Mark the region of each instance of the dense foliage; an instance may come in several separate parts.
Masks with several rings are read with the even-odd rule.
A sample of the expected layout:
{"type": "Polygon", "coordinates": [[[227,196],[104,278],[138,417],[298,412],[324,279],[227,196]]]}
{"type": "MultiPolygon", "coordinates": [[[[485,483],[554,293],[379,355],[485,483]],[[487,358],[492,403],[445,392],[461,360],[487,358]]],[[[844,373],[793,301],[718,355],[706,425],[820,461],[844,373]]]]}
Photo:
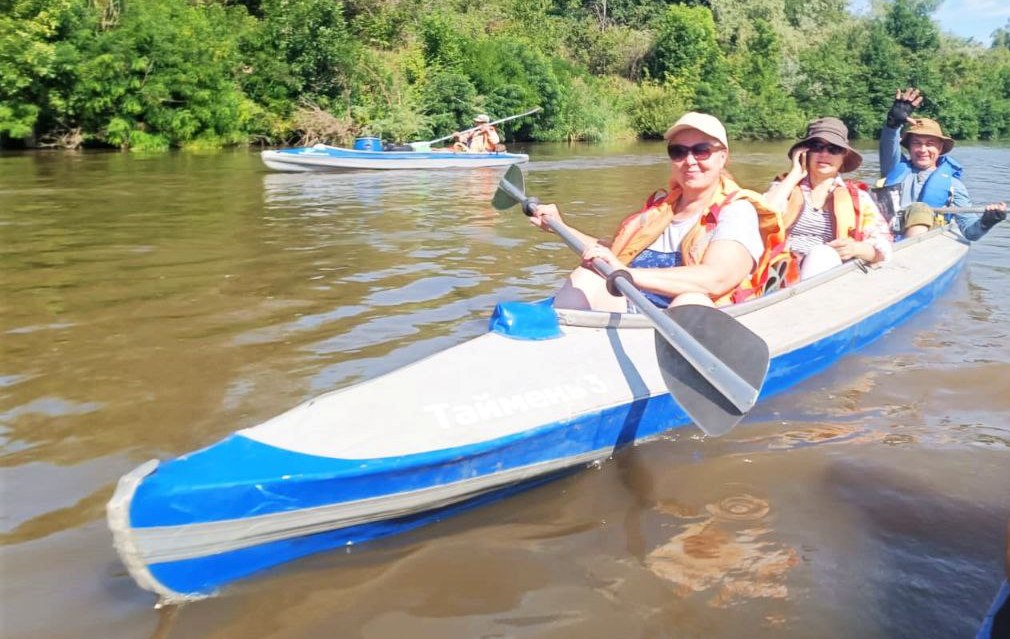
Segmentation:
{"type": "Polygon", "coordinates": [[[364,133],[399,141],[431,139],[467,126],[476,111],[498,118],[541,106],[540,114],[503,125],[507,139],[592,140],[658,136],[685,109],[705,110],[721,117],[736,137],[775,138],[794,136],[812,116],[835,115],[845,119],[855,136],[875,136],[896,88],[915,84],[929,97],[921,112],[936,117],[957,138],[1010,137],[1010,23],[994,30],[990,46],[948,35],[931,17],[941,0],[882,0],[871,15],[851,16],[841,0],[341,0],[0,0],[0,144],[32,144],[71,147],[87,144],[146,150],[174,147],[213,147],[256,141],[279,143],[321,139],[344,144],[364,133]]]}

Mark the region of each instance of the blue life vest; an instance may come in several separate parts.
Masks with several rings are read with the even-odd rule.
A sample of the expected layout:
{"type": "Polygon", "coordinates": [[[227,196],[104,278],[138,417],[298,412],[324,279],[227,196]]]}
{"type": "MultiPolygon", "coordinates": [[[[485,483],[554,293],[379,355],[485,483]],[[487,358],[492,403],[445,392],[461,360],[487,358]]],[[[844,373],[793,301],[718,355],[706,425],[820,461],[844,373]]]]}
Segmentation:
{"type": "MultiPolygon", "coordinates": [[[[962,166],[951,157],[945,155],[940,157],[937,167],[927,179],[920,192],[916,201],[923,202],[933,207],[942,207],[948,204],[952,191],[953,178],[961,179],[962,171],[962,166]]],[[[912,171],[911,162],[903,156],[896,165],[885,178],[885,187],[900,185],[912,171]]]]}

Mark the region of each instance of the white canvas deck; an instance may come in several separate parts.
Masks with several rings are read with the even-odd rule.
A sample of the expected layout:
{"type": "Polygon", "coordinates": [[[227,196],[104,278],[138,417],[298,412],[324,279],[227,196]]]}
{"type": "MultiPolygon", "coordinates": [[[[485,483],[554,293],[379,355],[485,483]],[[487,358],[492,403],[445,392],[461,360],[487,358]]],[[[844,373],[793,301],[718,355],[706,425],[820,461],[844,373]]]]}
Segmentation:
{"type": "MultiPolygon", "coordinates": [[[[628,329],[612,331],[601,327],[563,325],[564,338],[542,341],[522,341],[490,333],[368,382],[318,397],[254,428],[243,430],[240,434],[263,443],[301,453],[347,459],[392,457],[469,445],[510,435],[644,397],[667,392],[656,362],[653,332],[631,327],[650,327],[644,317],[623,318],[628,329]]],[[[957,262],[967,250],[966,242],[946,231],[903,243],[890,262],[865,271],[851,266],[738,309],[738,320],[767,340],[772,357],[788,353],[855,324],[926,285],[957,262]]],[[[562,321],[604,325],[618,319],[608,313],[562,313],[562,321]]]]}

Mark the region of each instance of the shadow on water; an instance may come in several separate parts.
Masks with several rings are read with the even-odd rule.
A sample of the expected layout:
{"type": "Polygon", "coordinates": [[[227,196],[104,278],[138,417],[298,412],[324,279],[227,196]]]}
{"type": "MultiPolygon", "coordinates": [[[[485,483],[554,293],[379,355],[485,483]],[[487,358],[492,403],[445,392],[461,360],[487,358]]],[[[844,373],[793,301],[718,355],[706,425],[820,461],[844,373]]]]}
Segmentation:
{"type": "Polygon", "coordinates": [[[648,388],[638,371],[632,364],[621,342],[618,332],[615,328],[607,328],[607,335],[628,385],[632,397],[644,397],[646,398],[632,402],[616,441],[615,448],[619,450],[637,438],[637,429],[648,402],[647,396],[648,388]]]}
{"type": "Polygon", "coordinates": [[[877,466],[848,457],[831,465],[826,479],[839,499],[862,516],[861,534],[870,538],[875,561],[862,563],[869,568],[865,576],[867,589],[874,593],[875,615],[887,637],[970,637],[974,631],[995,589],[993,575],[1004,546],[1003,532],[1007,515],[998,505],[980,503],[938,491],[934,485],[907,471],[877,466]],[[970,610],[978,611],[976,617],[964,613],[970,610]]]}

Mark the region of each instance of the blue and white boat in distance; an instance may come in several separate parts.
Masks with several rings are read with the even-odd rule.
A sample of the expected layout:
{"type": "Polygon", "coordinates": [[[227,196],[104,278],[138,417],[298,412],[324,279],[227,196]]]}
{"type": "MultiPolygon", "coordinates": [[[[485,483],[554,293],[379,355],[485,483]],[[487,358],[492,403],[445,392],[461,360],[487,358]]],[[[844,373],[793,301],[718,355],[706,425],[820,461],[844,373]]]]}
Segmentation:
{"type": "Polygon", "coordinates": [[[376,148],[349,149],[318,144],[314,146],[262,151],[261,159],[268,168],[280,171],[314,171],[364,169],[392,170],[397,169],[460,169],[508,166],[528,162],[528,155],[524,154],[502,152],[482,153],[472,153],[432,150],[384,151],[380,145],[376,148]]]}
{"type": "MultiPolygon", "coordinates": [[[[116,549],[136,582],[169,602],[208,596],[232,581],[298,557],[399,532],[610,457],[616,449],[692,423],[668,392],[658,365],[653,331],[644,316],[556,309],[547,315],[558,320],[554,339],[544,339],[543,327],[512,323],[509,336],[493,331],[377,378],[317,397],[260,425],[237,432],[215,445],[170,461],[149,461],[122,477],[106,510],[116,549]]],[[[939,229],[896,245],[893,260],[870,267],[850,263],[787,289],[726,310],[767,342],[772,359],[761,397],[777,393],[821,371],[846,354],[867,345],[933,302],[950,284],[965,262],[969,243],[951,231],[939,229]]]]}

